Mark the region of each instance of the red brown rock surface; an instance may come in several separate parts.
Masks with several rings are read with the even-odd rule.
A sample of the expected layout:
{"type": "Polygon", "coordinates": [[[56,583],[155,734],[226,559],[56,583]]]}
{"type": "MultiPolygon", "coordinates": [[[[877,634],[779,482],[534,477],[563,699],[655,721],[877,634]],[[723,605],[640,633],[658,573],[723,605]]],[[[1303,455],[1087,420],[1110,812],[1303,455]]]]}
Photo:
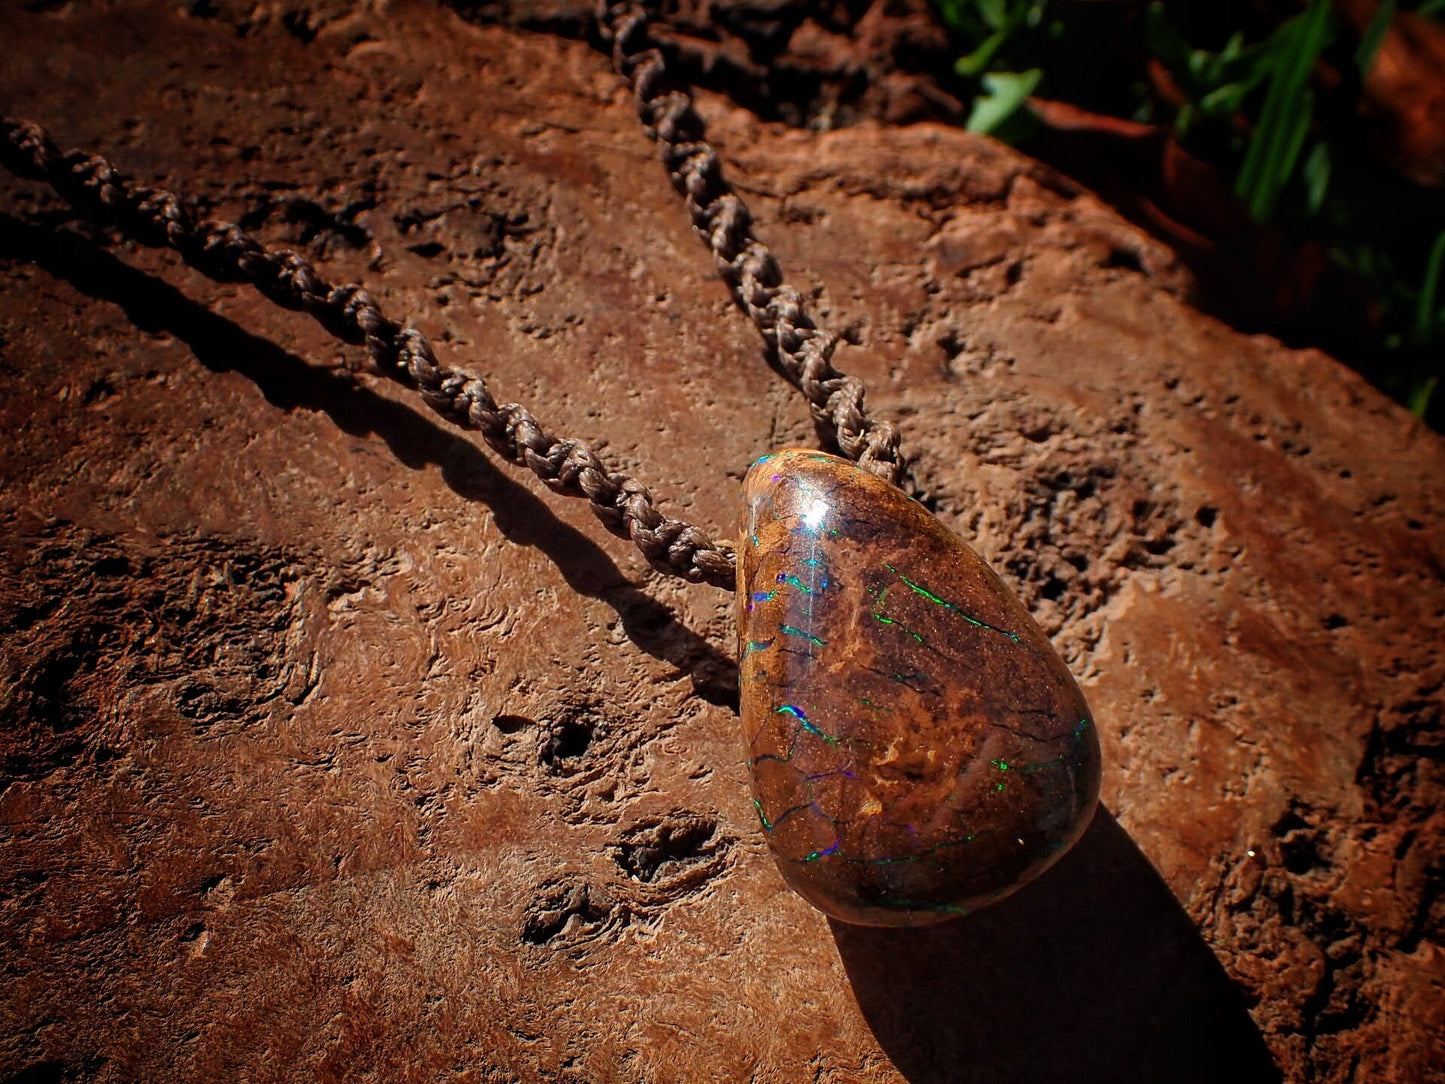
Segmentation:
{"type": "MultiPolygon", "coordinates": [[[[1181,303],[1172,258],[1092,199],[1005,148],[940,126],[783,131],[704,95],[712,134],[789,273],[856,342],[838,361],[867,380],[877,412],[901,419],[941,515],[1015,583],[1080,679],[1100,723],[1107,810],[1067,859],[1003,905],[930,931],[837,930],[783,885],[757,832],[730,695],[730,598],[660,579],[588,515],[439,426],[402,391],[347,371],[356,354],[241,288],[215,286],[162,254],[97,241],[33,185],[0,181],[0,368],[3,669],[0,674],[0,1079],[609,1081],[1410,1080],[1440,1078],[1445,1006],[1441,935],[1442,442],[1329,358],[1234,334],[1181,303]]],[[[603,56],[582,42],[464,22],[427,2],[371,6],[154,2],[0,8],[0,101],[71,143],[101,148],[139,178],[176,187],[373,290],[558,429],[598,441],[684,515],[728,533],[742,470],[763,449],[811,439],[806,410],[763,365],[757,338],[729,303],[603,56]]]]}

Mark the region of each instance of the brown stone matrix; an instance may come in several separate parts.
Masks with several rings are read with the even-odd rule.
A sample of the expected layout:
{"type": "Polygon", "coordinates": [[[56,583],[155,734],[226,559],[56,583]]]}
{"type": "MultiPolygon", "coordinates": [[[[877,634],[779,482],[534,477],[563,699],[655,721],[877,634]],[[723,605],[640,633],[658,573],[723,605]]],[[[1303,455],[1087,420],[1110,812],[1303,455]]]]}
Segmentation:
{"type": "MultiPolygon", "coordinates": [[[[0,1080],[697,1081],[1215,1080],[1410,1081],[1440,1077],[1441,949],[1442,442],[1328,358],[1233,333],[1187,307],[1172,257],[1083,192],[1007,148],[940,125],[780,130],[717,96],[700,96],[710,132],[788,275],[850,340],[837,361],[866,382],[875,414],[900,420],[939,515],[1014,586],[1088,693],[1103,750],[1102,809],[1076,847],[1031,885],[966,919],[919,931],[832,927],[778,875],[759,826],[731,699],[731,596],[663,580],[577,508],[433,421],[404,391],[348,372],[359,359],[300,316],[89,231],[35,185],[0,180],[0,1028],[0,1080]]],[[[96,146],[137,177],[194,196],[272,243],[301,247],[338,281],[357,281],[563,432],[594,439],[689,519],[731,533],[744,469],[765,450],[814,443],[807,409],[765,368],[756,333],[730,304],[604,55],[580,41],[464,22],[434,4],[136,2],[1,6],[0,99],[68,145],[96,146]]]]}
{"type": "Polygon", "coordinates": [[[828,915],[864,925],[921,926],[964,914],[1002,898],[1037,876],[1079,838],[1094,812],[1099,788],[1099,745],[1087,702],[1040,629],[988,565],[914,500],[842,459],[794,448],[761,458],[744,479],[745,529],[739,542],[738,609],[741,718],[759,816],[785,879],[828,915]]]}

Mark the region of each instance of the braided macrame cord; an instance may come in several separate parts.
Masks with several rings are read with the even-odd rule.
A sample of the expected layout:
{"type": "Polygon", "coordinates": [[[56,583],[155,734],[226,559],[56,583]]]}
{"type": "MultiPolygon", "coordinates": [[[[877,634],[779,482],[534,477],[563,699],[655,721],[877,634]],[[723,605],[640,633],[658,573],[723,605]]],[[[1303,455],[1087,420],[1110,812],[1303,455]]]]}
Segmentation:
{"type": "MultiPolygon", "coordinates": [[[[418,392],[429,408],[458,427],[476,431],[502,458],[532,471],[557,494],[584,498],[605,529],[632,542],[655,570],[730,590],[735,588],[735,555],[692,523],[662,515],[649,489],[635,478],[611,471],[584,441],[551,435],[524,405],[497,402],[482,377],[439,361],[429,337],[409,324],[394,321],[362,285],[330,283],[306,257],[291,250],[268,248],[236,224],[203,218],[191,203],[164,189],[132,184],[106,158],[80,150],[61,151],[41,126],[26,120],[0,117],[0,164],[17,176],[44,182],[84,214],[149,247],[171,248],[189,265],[217,282],[247,282],[275,304],[309,314],[339,340],[365,348],[378,372],[418,392]]],[[[863,468],[905,488],[913,488],[894,425],[867,416],[862,383],[832,367],[838,335],[815,326],[797,290],[783,283],[775,256],[752,235],[748,209],[722,178],[717,153],[702,139],[702,125],[684,91],[666,88],[662,53],[647,44],[647,16],[637,4],[601,5],[598,26],[611,45],[614,66],[631,84],[644,125],[659,144],[665,164],[736,303],[760,331],[782,371],[805,398],[822,432],[863,468]]]]}
{"type": "Polygon", "coordinates": [[[832,367],[832,357],[840,339],[835,333],[818,328],[806,310],[801,293],[784,283],[776,256],[751,233],[751,215],[742,200],[723,180],[717,152],[703,139],[703,126],[685,91],[667,87],[662,52],[647,44],[647,16],[637,3],[608,4],[603,0],[598,13],[599,27],[611,44],[614,68],[631,83],[642,123],[661,147],[662,158],[686,204],[695,229],[713,253],[719,273],[730,288],[737,303],[773,350],[781,370],[803,395],[816,420],[842,453],[865,469],[905,489],[913,488],[894,425],[867,416],[863,382],[832,367]]]}
{"type": "Polygon", "coordinates": [[[633,542],[655,569],[688,580],[730,589],[734,586],[734,556],[694,525],[662,516],[645,484],[610,470],[584,442],[552,436],[524,406],[496,402],[482,377],[440,363],[428,337],[413,327],[392,321],[364,288],[354,284],[332,286],[305,257],[292,251],[268,249],[235,224],[199,219],[194,208],[171,192],[128,183],[111,162],[81,151],[62,152],[36,123],[0,118],[0,164],[19,176],[44,181],[85,214],[115,226],[142,245],[173,248],[190,265],[215,280],[248,282],[281,307],[307,312],[340,340],[365,346],[379,372],[418,391],[431,409],[458,427],[477,431],[501,457],[531,470],[558,494],[585,498],[604,528],[633,542]]]}

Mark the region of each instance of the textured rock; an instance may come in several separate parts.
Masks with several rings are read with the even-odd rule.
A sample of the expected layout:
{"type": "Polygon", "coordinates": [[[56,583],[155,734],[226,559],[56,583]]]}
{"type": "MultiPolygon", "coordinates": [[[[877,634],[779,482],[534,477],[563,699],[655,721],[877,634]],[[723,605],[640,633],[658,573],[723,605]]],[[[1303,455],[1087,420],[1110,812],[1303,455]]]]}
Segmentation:
{"type": "Polygon", "coordinates": [[[1099,747],[1089,708],[1073,679],[1027,611],[982,560],[915,501],[847,461],[814,451],[793,449],[762,457],[743,480],[745,523],[739,543],[738,606],[741,719],[759,818],[784,878],[816,906],[843,921],[880,926],[926,925],[994,903],[1036,877],[1078,839],[1094,813],[1099,787],[1099,747]]]}
{"type": "MultiPolygon", "coordinates": [[[[875,411],[898,420],[940,516],[1016,588],[1088,693],[1103,749],[1102,809],[1078,845],[1032,885],[974,917],[925,930],[834,929],[785,885],[757,827],[731,695],[731,596],[661,580],[581,509],[441,427],[402,391],[347,370],[358,359],[301,316],[74,225],[63,207],[31,186],[0,177],[0,772],[0,1079],[642,1081],[1220,1080],[1418,1080],[1438,1073],[1442,1011],[1442,524],[1441,441],[1329,359],[1232,333],[1179,302],[1171,256],[1082,193],[1005,148],[941,126],[784,131],[704,95],[711,132],[788,274],[852,340],[837,362],[866,380],[875,411]]],[[[100,147],[135,175],[189,192],[273,242],[302,246],[338,279],[358,279],[559,431],[596,440],[687,517],[729,533],[744,469],[766,449],[812,443],[809,413],[768,371],[756,335],[731,306],[604,57],[584,43],[463,22],[434,4],[0,5],[0,100],[69,143],[100,147]]]]}

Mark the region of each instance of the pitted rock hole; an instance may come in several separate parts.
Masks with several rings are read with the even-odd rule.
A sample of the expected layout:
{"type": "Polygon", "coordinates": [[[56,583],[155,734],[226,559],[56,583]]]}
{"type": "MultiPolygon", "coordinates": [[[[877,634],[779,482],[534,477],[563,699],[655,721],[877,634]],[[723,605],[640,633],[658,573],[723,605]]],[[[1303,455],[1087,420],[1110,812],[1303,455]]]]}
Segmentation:
{"type": "Polygon", "coordinates": [[[547,945],[561,938],[573,941],[591,939],[609,928],[625,923],[625,918],[605,896],[585,883],[555,884],[544,888],[541,896],[528,910],[523,922],[520,940],[533,945],[547,945]]]}
{"type": "Polygon", "coordinates": [[[176,715],[198,736],[248,725],[270,717],[298,669],[310,667],[311,659],[292,635],[299,612],[297,584],[309,571],[282,554],[215,539],[172,539],[157,551],[139,549],[56,522],[34,541],[13,589],[0,599],[1,698],[12,707],[10,725],[0,732],[0,782],[18,778],[43,778],[81,762],[102,763],[124,755],[133,725],[114,698],[118,689],[140,686],[163,687],[176,715]]]}
{"type": "Polygon", "coordinates": [[[580,769],[598,732],[600,720],[586,709],[568,709],[539,721],[543,729],[539,751],[540,762],[555,774],[569,774],[580,769]]]}
{"type": "Polygon", "coordinates": [[[530,726],[534,725],[534,720],[525,716],[513,714],[498,714],[492,719],[493,726],[501,733],[505,735],[513,735],[530,726]]]}
{"type": "Polygon", "coordinates": [[[689,813],[674,813],[658,821],[636,825],[625,833],[623,841],[618,844],[614,855],[617,866],[630,877],[643,882],[652,882],[680,872],[686,868],[708,860],[727,846],[727,841],[719,836],[717,820],[712,817],[689,813]]]}

